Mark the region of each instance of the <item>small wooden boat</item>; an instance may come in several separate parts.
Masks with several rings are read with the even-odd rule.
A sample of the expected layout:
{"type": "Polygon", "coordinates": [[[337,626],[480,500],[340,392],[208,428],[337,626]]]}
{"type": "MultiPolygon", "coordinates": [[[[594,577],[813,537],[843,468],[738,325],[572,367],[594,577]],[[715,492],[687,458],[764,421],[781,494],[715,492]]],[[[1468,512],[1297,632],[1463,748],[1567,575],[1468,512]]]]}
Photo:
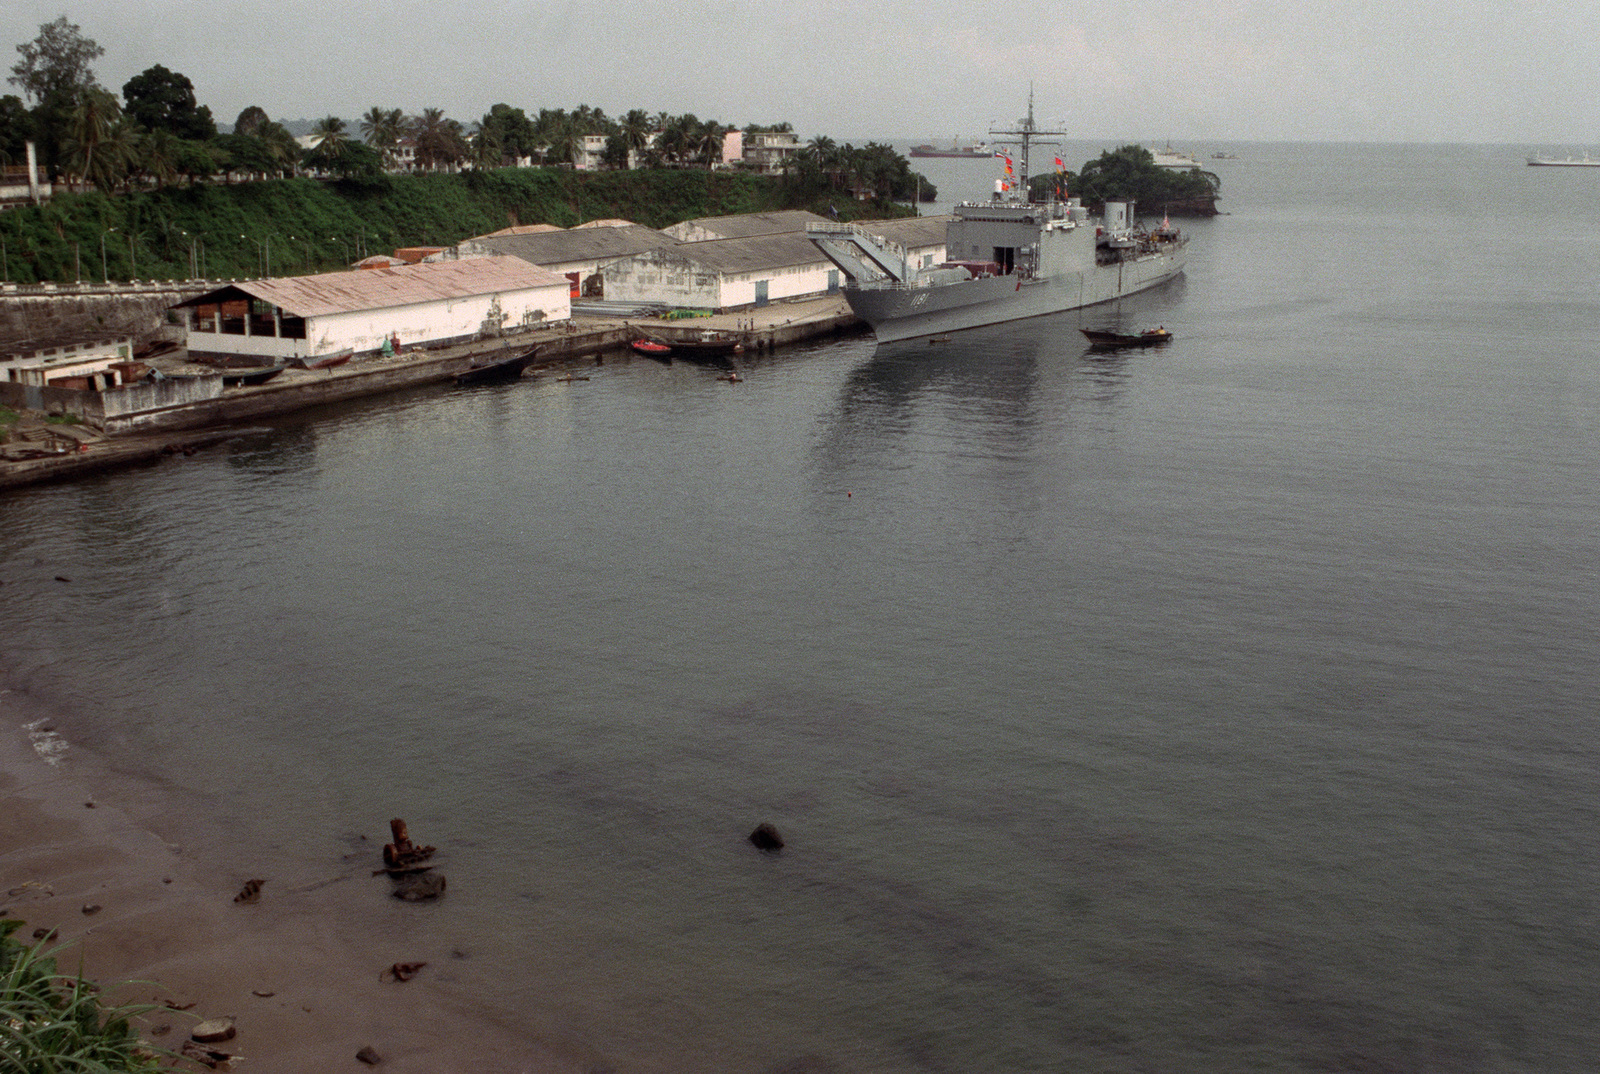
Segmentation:
{"type": "Polygon", "coordinates": [[[475,366],[455,375],[455,382],[460,385],[501,382],[518,379],[537,354],[540,348],[537,346],[514,356],[475,366]]]}
{"type": "Polygon", "coordinates": [[[1145,347],[1169,342],[1174,337],[1170,331],[1161,327],[1154,329],[1148,329],[1136,334],[1129,334],[1097,330],[1079,329],[1093,347],[1145,347]]]}
{"type": "Polygon", "coordinates": [[[664,343],[648,338],[634,339],[630,344],[631,349],[638,353],[655,358],[669,357],[672,352],[672,347],[664,343]]]}
{"type": "Polygon", "coordinates": [[[232,367],[223,369],[223,386],[255,386],[264,384],[288,369],[288,363],[279,363],[271,366],[261,367],[232,367]]]}
{"type": "Polygon", "coordinates": [[[329,369],[340,366],[350,361],[354,352],[352,347],[314,360],[297,359],[292,363],[299,368],[316,370],[317,369],[329,369]]]}

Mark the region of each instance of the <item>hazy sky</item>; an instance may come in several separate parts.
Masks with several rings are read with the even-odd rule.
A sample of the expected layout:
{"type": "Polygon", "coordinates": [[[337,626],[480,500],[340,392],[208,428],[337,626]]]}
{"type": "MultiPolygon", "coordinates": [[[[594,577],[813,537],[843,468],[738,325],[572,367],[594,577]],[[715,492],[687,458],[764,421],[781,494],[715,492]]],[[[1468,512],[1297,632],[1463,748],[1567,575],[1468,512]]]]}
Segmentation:
{"type": "Polygon", "coordinates": [[[1531,145],[1600,145],[1600,3],[1595,0],[1399,0],[1123,0],[999,3],[910,0],[752,2],[748,0],[571,2],[421,0],[249,3],[232,0],[82,0],[71,5],[10,0],[0,12],[5,74],[18,57],[10,46],[33,39],[41,24],[64,14],[107,50],[94,71],[112,89],[157,62],[192,78],[199,98],[225,124],[252,103],[280,120],[336,114],[351,120],[375,104],[416,112],[431,105],[468,124],[501,100],[529,111],[589,103],[614,116],[636,107],[740,124],[789,120],[803,138],[822,133],[840,140],[977,137],[1025,112],[1028,82],[1035,86],[1037,115],[1082,137],[1182,143],[1187,139],[1497,142],[1531,145]]]}

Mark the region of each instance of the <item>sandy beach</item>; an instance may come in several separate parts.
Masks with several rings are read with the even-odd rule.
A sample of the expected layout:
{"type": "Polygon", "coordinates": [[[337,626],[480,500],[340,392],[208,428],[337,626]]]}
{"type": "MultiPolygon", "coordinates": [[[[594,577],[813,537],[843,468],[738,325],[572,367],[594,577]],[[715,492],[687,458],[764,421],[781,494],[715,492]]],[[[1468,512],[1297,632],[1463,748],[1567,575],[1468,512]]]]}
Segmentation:
{"type": "Polygon", "coordinates": [[[70,724],[13,686],[0,689],[0,803],[0,909],[25,921],[24,939],[40,928],[58,930],[63,971],[78,969],[98,983],[136,982],[111,991],[116,998],[186,1008],[152,1014],[144,1027],[158,1045],[177,1050],[199,1019],[234,1018],[238,1035],[217,1047],[247,1060],[234,1068],[276,1074],[341,1070],[589,1072],[613,1069],[602,1056],[479,1002],[483,984],[472,981],[470,950],[461,950],[436,924],[435,905],[405,903],[391,896],[387,878],[371,876],[387,838],[386,819],[375,821],[365,841],[357,840],[341,869],[314,876],[275,847],[229,848],[198,819],[171,812],[160,788],[141,784],[72,742],[70,724]],[[397,962],[427,962],[415,978],[401,983],[384,971],[397,962]],[[266,880],[255,904],[234,902],[247,879],[266,880]],[[382,1062],[373,1068],[356,1059],[362,1048],[374,1049],[382,1062]]]}

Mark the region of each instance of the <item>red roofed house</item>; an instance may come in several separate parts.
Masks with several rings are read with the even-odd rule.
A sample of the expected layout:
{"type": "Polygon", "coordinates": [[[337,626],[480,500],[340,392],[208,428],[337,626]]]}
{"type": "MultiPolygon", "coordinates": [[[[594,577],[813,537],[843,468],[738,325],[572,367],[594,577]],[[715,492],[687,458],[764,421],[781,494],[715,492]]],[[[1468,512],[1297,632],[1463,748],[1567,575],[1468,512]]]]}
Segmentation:
{"type": "Polygon", "coordinates": [[[260,279],[234,283],[171,307],[187,324],[190,357],[236,365],[269,364],[298,358],[309,362],[350,349],[358,356],[379,351],[387,339],[406,347],[444,344],[501,336],[570,317],[569,285],[566,278],[515,257],[495,256],[297,277],[260,279]]]}

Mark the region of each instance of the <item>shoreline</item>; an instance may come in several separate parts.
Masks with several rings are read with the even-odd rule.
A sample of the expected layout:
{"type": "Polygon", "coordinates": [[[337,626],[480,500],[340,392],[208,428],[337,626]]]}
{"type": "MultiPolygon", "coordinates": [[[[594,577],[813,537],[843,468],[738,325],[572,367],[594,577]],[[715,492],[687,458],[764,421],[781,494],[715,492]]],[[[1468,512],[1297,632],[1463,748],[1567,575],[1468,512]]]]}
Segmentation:
{"type": "Polygon", "coordinates": [[[250,1061],[244,1069],[270,1074],[315,1074],[334,1069],[366,1069],[355,1057],[363,1047],[376,1050],[386,1071],[509,1070],[565,1074],[610,1068],[595,1050],[547,1031],[509,1011],[495,1011],[484,983],[473,980],[470,952],[454,947],[435,904],[406,904],[390,896],[386,877],[372,877],[385,838],[371,832],[331,874],[263,846],[255,863],[212,831],[159,786],[121,772],[70,740],[70,722],[15,684],[0,681],[0,802],[0,909],[28,923],[16,935],[30,943],[36,928],[56,929],[61,972],[81,970],[116,1002],[172,1004],[188,1010],[159,1010],[135,1022],[144,1039],[176,1052],[199,1020],[233,1017],[238,1035],[215,1047],[250,1061]],[[383,974],[395,962],[428,962],[416,979],[401,983],[383,974]],[[258,904],[233,902],[244,881],[266,877],[258,904]],[[191,844],[168,841],[187,834],[191,844]]]}
{"type": "MultiPolygon", "coordinates": [[[[70,453],[39,459],[0,462],[0,490],[72,480],[82,476],[144,464],[258,430],[250,426],[301,410],[450,380],[478,358],[537,343],[542,351],[529,369],[549,369],[588,359],[603,364],[607,354],[628,353],[628,342],[645,328],[633,322],[585,318],[502,339],[413,352],[385,359],[371,359],[328,370],[293,371],[261,386],[233,388],[222,398],[175,406],[143,419],[137,427],[98,438],[70,453]]],[[[702,317],[677,325],[648,325],[649,332],[669,336],[688,336],[705,329],[739,334],[750,342],[748,353],[771,353],[777,348],[844,331],[859,325],[841,296],[772,305],[756,310],[702,317]]]]}

